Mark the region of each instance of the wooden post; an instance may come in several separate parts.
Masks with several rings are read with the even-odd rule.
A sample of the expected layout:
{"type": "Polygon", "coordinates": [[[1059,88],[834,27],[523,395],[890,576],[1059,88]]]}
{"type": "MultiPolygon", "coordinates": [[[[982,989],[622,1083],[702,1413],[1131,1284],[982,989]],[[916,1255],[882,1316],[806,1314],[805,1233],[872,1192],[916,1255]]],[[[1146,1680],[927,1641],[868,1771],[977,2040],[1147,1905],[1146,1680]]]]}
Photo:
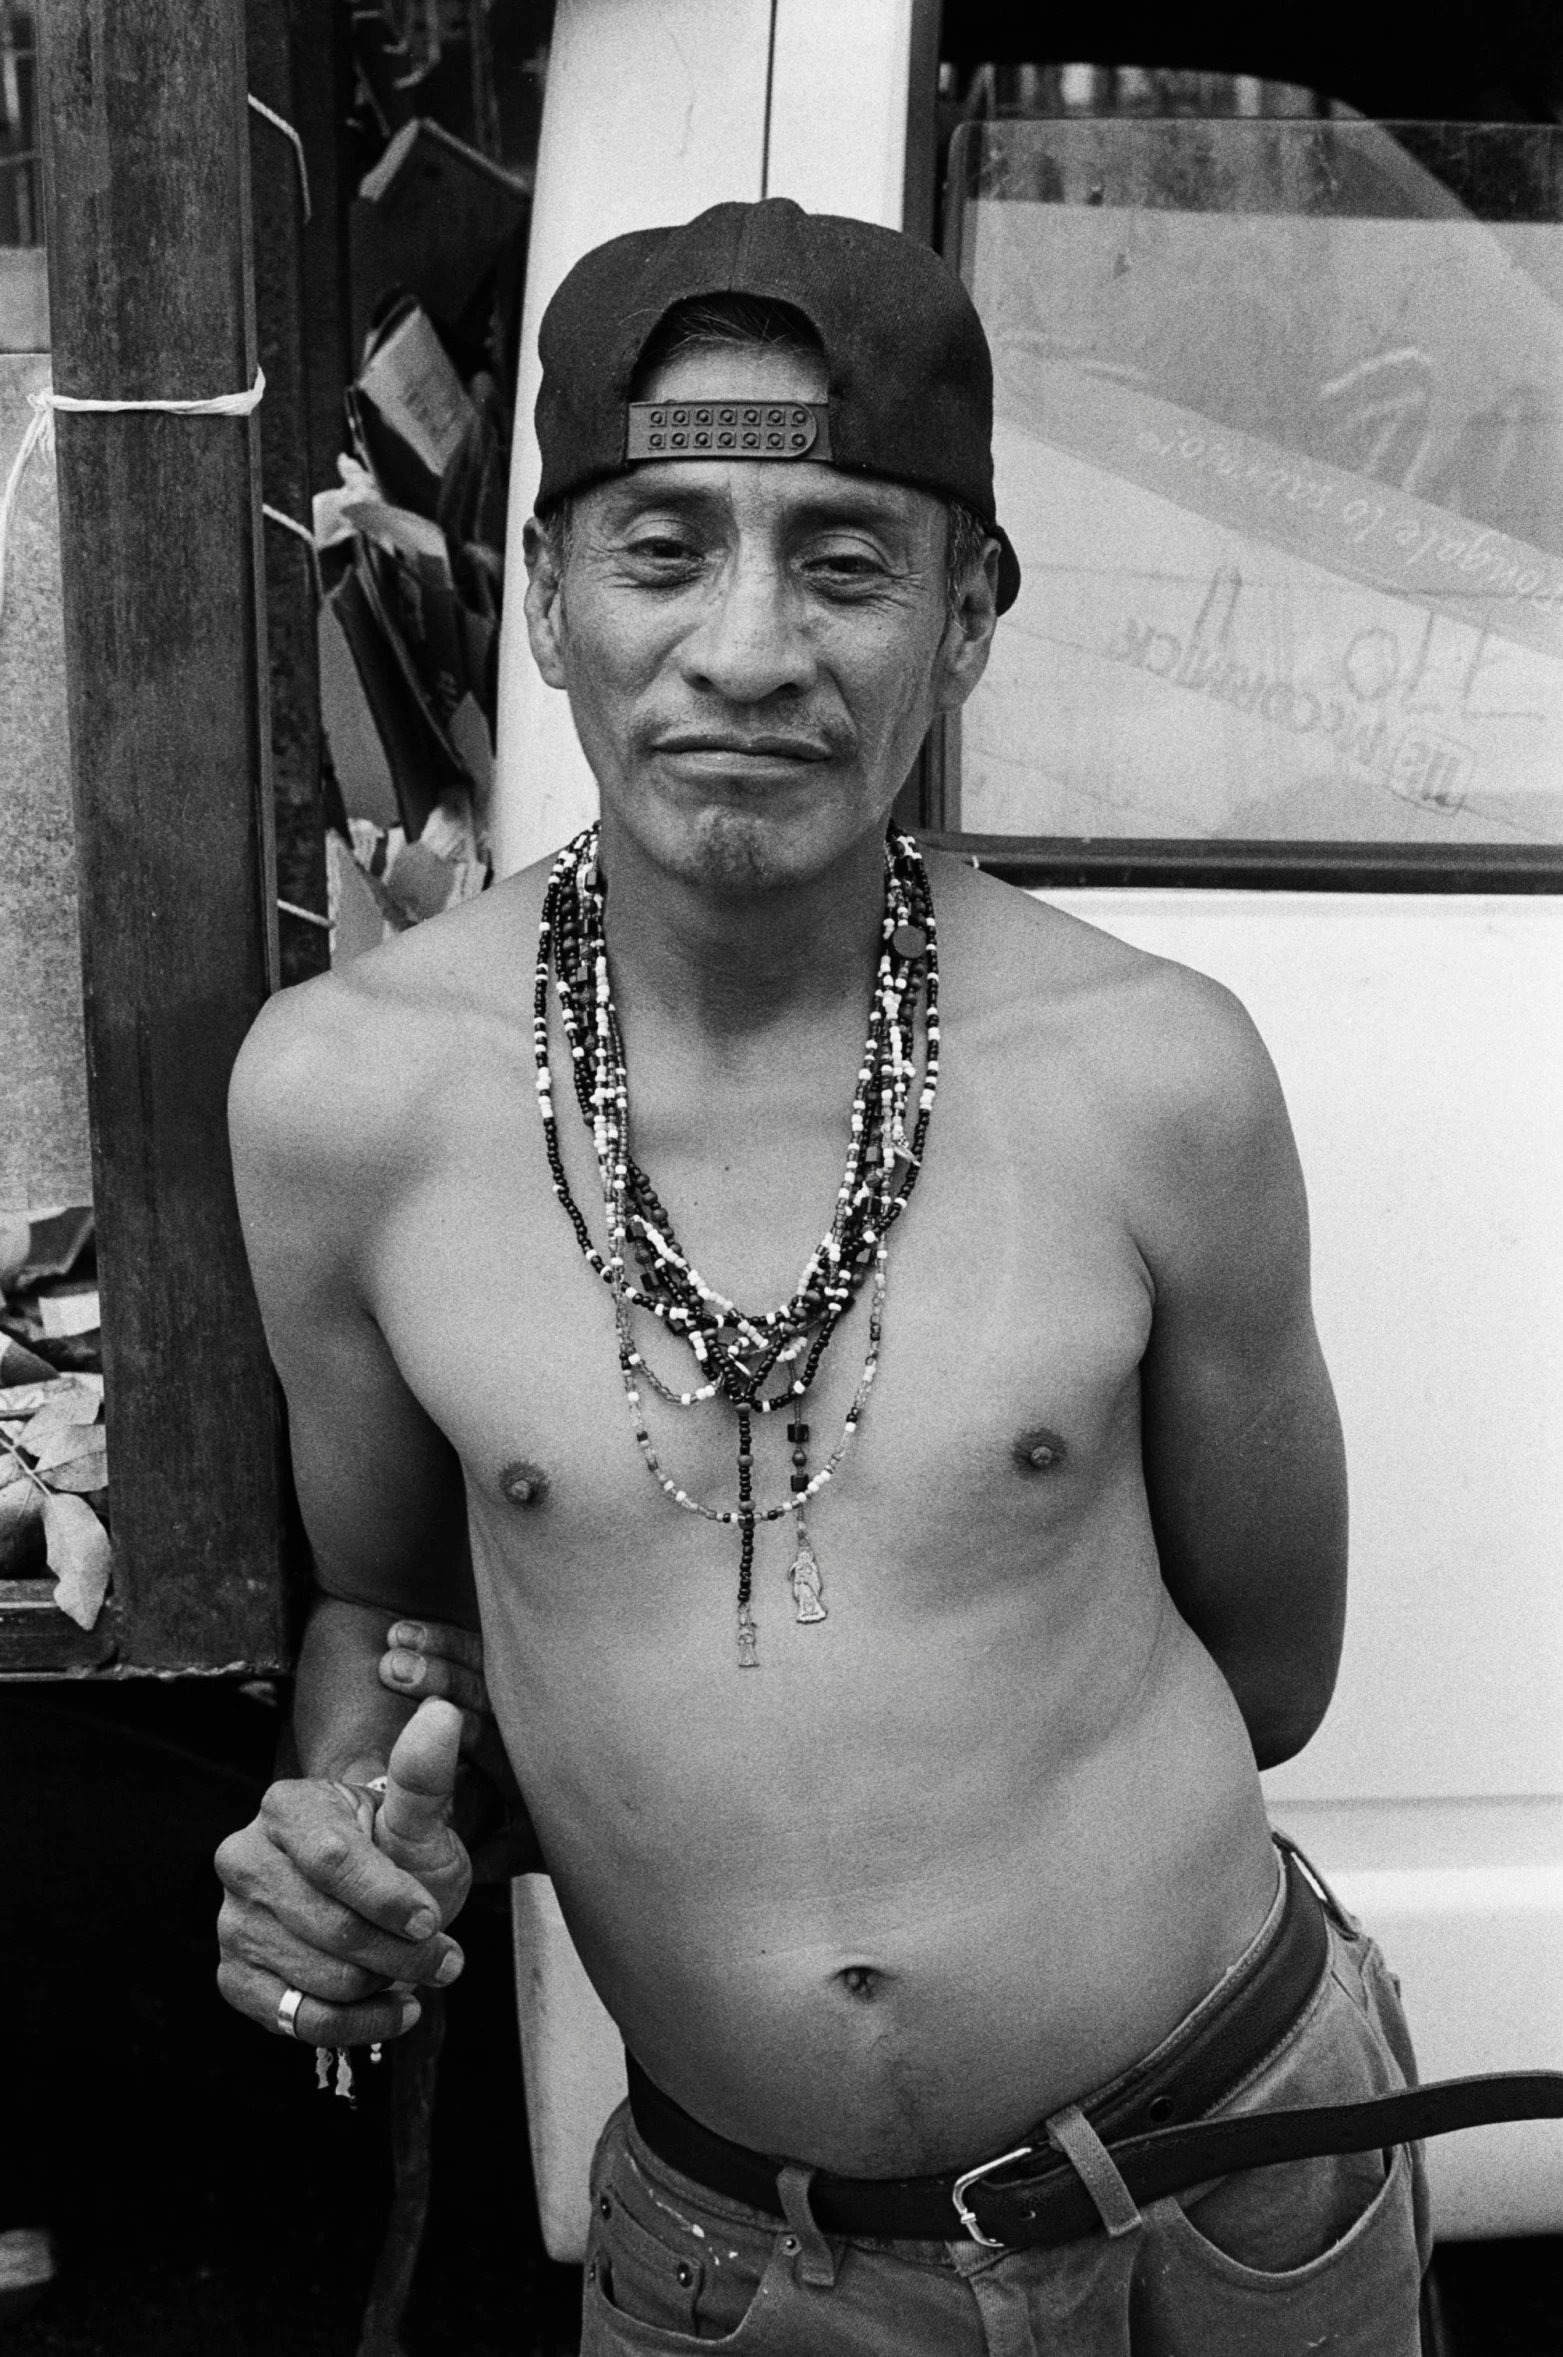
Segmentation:
{"type": "MultiPolygon", "coordinates": [[[[169,1668],[279,1663],[284,1657],[284,1475],[278,1402],[244,1260],[228,1168],[223,1100],[236,1050],[276,977],[276,934],[261,582],[258,420],[134,413],[57,415],[65,633],[118,1603],[132,1662],[169,1668]]],[[[255,378],[243,0],[51,0],[41,14],[48,249],[56,392],[99,399],[202,398],[246,389],[255,378]]]]}

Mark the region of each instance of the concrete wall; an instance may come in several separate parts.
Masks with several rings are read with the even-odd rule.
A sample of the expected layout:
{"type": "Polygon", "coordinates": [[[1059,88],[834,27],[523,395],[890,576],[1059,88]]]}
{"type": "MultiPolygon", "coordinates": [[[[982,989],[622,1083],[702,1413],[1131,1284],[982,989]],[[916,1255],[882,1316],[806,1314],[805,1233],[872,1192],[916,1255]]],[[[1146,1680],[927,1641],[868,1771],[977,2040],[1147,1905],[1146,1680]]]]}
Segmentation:
{"type": "MultiPolygon", "coordinates": [[[[91,1200],[59,566],[59,528],[52,459],[45,447],[34,451],[12,507],[4,612],[0,616],[0,922],[0,1212],[91,1200]]],[[[8,477],[32,414],[26,396],[49,384],[48,354],[0,352],[0,486],[8,477]]]]}

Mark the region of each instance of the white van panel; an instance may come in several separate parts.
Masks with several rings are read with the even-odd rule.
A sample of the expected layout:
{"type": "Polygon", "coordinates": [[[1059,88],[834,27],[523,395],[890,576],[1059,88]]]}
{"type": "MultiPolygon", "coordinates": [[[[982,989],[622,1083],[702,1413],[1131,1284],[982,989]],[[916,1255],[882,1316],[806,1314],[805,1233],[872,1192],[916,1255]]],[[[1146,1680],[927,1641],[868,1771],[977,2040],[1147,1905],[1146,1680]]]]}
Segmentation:
{"type": "Polygon", "coordinates": [[[1216,975],[1247,1005],[1274,1055],[1292,1114],[1310,1194],[1317,1314],[1345,1425],[1352,1502],[1351,1601],[1341,1680],[1326,1724],[1302,1757],[1267,1780],[1275,1801],[1563,1794],[1563,1157],[1563,906],[1555,897],[1149,890],[1048,893],[1048,899],[1138,944],[1216,975]]]}
{"type": "Polygon", "coordinates": [[[595,245],[632,229],[683,221],[716,202],[760,196],[771,14],[770,0],[560,0],[550,54],[529,245],[507,533],[507,594],[499,657],[497,757],[493,848],[496,872],[506,874],[561,844],[596,813],[596,789],[570,719],[566,697],[543,684],[533,665],[523,622],[521,538],[540,476],[532,413],[538,387],[537,330],[545,305],[572,264],[595,245]]]}
{"type": "Polygon", "coordinates": [[[903,218],[909,68],[914,0],[808,0],[777,0],[765,195],[791,197],[810,210],[842,214],[900,229],[903,218]]]}
{"type": "Polygon", "coordinates": [[[622,2040],[585,1973],[564,1922],[550,1877],[539,1873],[514,1878],[511,1888],[518,2017],[532,2161],[544,2245],[552,2260],[579,2265],[584,2259],[589,2215],[588,2180],[591,2154],[606,2119],[625,2097],[627,2086],[622,2040]]]}
{"type": "MultiPolygon", "coordinates": [[[[1264,1778],[1270,1809],[1365,1920],[1401,1977],[1423,2077],[1563,2067],[1563,1218],[1563,907],[1555,897],[1101,890],[1047,893],[1047,899],[1144,947],[1216,975],[1243,999],[1275,1056],[1296,1130],[1311,1202],[1315,1306],[1345,1425],[1351,1495],[1351,1588],[1341,1679],[1326,1722],[1304,1754],[1264,1778]]],[[[1563,2123],[1510,2124],[1434,2140],[1427,2150],[1437,2232],[1452,2239],[1563,2230],[1563,2123]]]]}
{"type": "MultiPolygon", "coordinates": [[[[1560,1846],[1549,1865],[1513,1868],[1467,1866],[1406,1870],[1376,1867],[1336,1878],[1340,1897],[1371,1928],[1400,1979],[1424,2078],[1557,2066],[1563,2059],[1563,1850],[1560,1846]]],[[[1450,2239],[1563,2232],[1563,2122],[1538,2120],[1492,2126],[1430,2141],[1427,2156],[1437,2233],[1450,2239]]]]}
{"type": "MultiPolygon", "coordinates": [[[[1493,1801],[1279,1803],[1274,1817],[1326,1871],[1336,1894],[1374,1931],[1401,1980],[1422,2074],[1426,2079],[1519,2068],[1556,2068],[1563,2059],[1563,1802],[1543,1798],[1493,1801]]],[[[1559,2231],[1563,2226],[1563,2121],[1514,2123],[1430,2141],[1427,2156],[1437,2232],[1452,2239],[1559,2231]]]]}

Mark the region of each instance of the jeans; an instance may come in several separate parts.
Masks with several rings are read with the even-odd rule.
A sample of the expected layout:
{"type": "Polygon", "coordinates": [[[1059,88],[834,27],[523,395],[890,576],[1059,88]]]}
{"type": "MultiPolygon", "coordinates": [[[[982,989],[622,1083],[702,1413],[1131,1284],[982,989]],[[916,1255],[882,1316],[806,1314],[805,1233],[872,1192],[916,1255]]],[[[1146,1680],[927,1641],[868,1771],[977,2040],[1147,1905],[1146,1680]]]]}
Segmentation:
{"type": "MultiPolygon", "coordinates": [[[[807,2170],[783,2172],[784,2222],[707,2191],[651,2155],[623,2107],[609,2121],[594,2157],[581,2357],[676,2357],[676,2353],[721,2346],[748,2357],[1142,2357],[1419,2357],[1418,2286],[1432,2244],[1420,2147],[1307,2160],[1241,2173],[1134,2210],[1113,2203],[1115,2229],[1043,2250],[991,2250],[961,2236],[948,2242],[843,2240],[822,2235],[807,2210],[807,2170]]],[[[1268,2056],[1208,2116],[1361,2100],[1415,2081],[1415,2061],[1397,1987],[1376,1945],[1350,1918],[1330,1919],[1328,1969],[1299,2016],[1268,2056]]],[[[1220,1985],[1157,2052],[1222,2001],[1220,1985]]]]}

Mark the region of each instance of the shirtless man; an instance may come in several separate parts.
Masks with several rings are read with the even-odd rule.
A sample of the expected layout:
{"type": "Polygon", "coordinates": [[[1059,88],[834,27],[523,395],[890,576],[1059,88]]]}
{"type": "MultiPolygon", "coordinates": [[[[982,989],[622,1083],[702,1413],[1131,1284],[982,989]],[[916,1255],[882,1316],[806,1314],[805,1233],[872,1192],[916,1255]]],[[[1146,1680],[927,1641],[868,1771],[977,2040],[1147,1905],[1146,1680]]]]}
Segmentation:
{"type": "MultiPolygon", "coordinates": [[[[1377,1951],[1272,1843],[1257,1773],[1306,1745],[1328,1705],[1343,1630],[1346,1520],[1341,1434],[1311,1315],[1304,1191],[1278,1083],[1253,1026],[1228,993],[941,856],[930,855],[943,1059],[915,1196],[890,1230],[878,1380],[835,1479],[806,1500],[824,1618],[787,1581],[799,1541],[791,1514],[754,1528],[748,1639],[733,1618],[740,1529],[684,1512],[647,1477],[635,1422],[687,1496],[736,1511],[734,1401],[625,1406],[614,1306],[557,1197],[538,1113],[531,1016],[546,866],[268,1006],[234,1080],[235,1170],[320,1585],[298,1672],[302,1769],[224,1849],[223,1992],[264,2026],[330,2045],[396,2036],[424,1984],[454,1977],[466,1855],[447,1821],[458,1722],[448,1703],[399,1699],[386,1632],[407,1617],[480,1631],[489,1700],[580,1954],[630,2050],[636,2115],[611,2122],[596,2160],[584,2349],[643,2352],[710,2341],[797,2353],[1301,2351],[1414,2357],[1419,2259],[1408,2148],[1250,2168],[1137,2202],[1103,2141],[1192,2116],[1367,2098],[1412,2076],[1405,2026],[1377,1951]],[[1034,2241],[999,2189],[1042,2174],[1054,2224],[1034,2241]]],[[[544,678],[565,691],[602,795],[601,839],[565,865],[569,908],[606,880],[605,941],[629,1084],[630,1145],[695,1268],[743,1305],[784,1302],[837,1201],[886,907],[885,823],[929,723],[973,690],[1019,573],[992,511],[988,351],[964,292],[925,248],[772,200],[598,248],[566,280],[545,322],[540,517],[528,528],[527,628],[544,678]],[[677,405],[788,404],[811,438],[802,455],[643,447],[677,405]]],[[[800,1448],[775,1416],[752,1415],[752,1498],[763,1506],[824,1465],[861,1382],[870,1307],[859,1297],[818,1365],[800,1448]]],[[[554,992],[546,1037],[563,1179],[601,1253],[612,1251],[554,992]]],[[[701,1380],[680,1334],[630,1308],[625,1331],[675,1392],[701,1380]]],[[[925,1005],[930,928],[911,924],[897,972],[925,1005]]],[[[421,1691],[460,1691],[435,1642],[421,1691]]]]}

